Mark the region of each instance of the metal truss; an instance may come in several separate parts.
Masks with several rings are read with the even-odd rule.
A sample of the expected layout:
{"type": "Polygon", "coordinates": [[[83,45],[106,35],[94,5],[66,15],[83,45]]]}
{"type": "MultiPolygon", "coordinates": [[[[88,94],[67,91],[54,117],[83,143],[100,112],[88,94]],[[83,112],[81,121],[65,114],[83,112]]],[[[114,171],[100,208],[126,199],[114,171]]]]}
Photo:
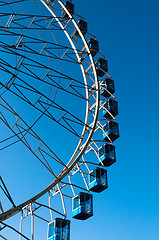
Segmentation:
{"type": "MultiPolygon", "coordinates": [[[[16,206],[12,200],[12,209],[3,210],[3,203],[0,203],[0,209],[2,213],[0,214],[1,230],[6,229],[15,233],[19,240],[26,239],[36,239],[35,225],[37,221],[41,221],[47,226],[48,222],[58,216],[65,218],[70,215],[69,211],[68,202],[80,191],[89,191],[88,182],[88,176],[91,170],[101,162],[99,155],[99,149],[102,144],[101,136],[104,133],[103,126],[106,120],[102,118],[101,112],[105,109],[104,104],[105,99],[100,99],[100,89],[104,89],[107,91],[102,83],[103,79],[99,81],[96,70],[95,63],[90,51],[87,40],[92,35],[88,33],[84,37],[76,21],[81,18],[78,14],[71,15],[64,4],[61,0],[48,1],[40,0],[30,0],[29,3],[32,8],[32,13],[25,8],[29,2],[24,0],[10,1],[0,1],[0,5],[2,10],[0,14],[0,33],[1,37],[0,44],[0,53],[7,57],[0,57],[0,69],[4,76],[5,80],[0,82],[0,117],[1,123],[7,127],[11,134],[0,141],[0,150],[2,151],[21,142],[48,172],[52,177],[52,182],[42,191],[28,200],[16,206]],[[48,143],[38,133],[36,126],[40,123],[43,118],[47,119],[54,124],[69,133],[77,139],[77,144],[70,158],[65,161],[59,157],[54,148],[50,147],[48,143]],[[85,103],[85,117],[81,118],[60,103],[58,95],[62,98],[63,94],[67,94],[70,98],[74,97],[85,103]],[[12,98],[23,104],[28,111],[35,112],[33,119],[28,118],[19,110],[18,103],[15,107],[12,102],[12,98]],[[63,71],[64,65],[77,67],[80,71],[83,82],[81,81],[81,77],[73,76],[67,72],[63,71]],[[18,217],[20,220],[20,228],[8,224],[10,217],[18,217]],[[29,233],[25,231],[25,219],[29,219],[31,230],[29,233]],[[68,18],[62,18],[62,11],[67,12],[68,18]],[[59,32],[60,38],[55,39],[55,32],[59,32]],[[61,41],[61,36],[65,36],[68,41],[61,41]],[[8,56],[12,59],[11,64],[7,60],[8,56]],[[74,35],[77,30],[80,36],[74,35]],[[54,198],[58,202],[58,206],[54,202],[54,198]],[[48,38],[45,38],[46,34],[50,34],[48,38]]],[[[3,239],[7,239],[5,234],[0,236],[3,239]]],[[[112,78],[106,71],[107,78],[112,78]]],[[[116,118],[110,113],[113,120],[116,118]]],[[[98,53],[99,58],[102,54],[98,53]]],[[[110,93],[113,99],[115,97],[110,93]]]]}

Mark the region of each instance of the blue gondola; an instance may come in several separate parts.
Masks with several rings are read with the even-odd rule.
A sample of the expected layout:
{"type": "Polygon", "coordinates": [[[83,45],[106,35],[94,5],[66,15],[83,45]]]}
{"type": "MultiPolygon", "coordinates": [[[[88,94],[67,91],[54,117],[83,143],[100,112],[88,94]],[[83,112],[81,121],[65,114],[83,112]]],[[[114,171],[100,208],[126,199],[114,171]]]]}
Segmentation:
{"type": "Polygon", "coordinates": [[[106,133],[107,134],[103,133],[103,140],[110,142],[112,141],[112,142],[116,140],[118,137],[119,139],[119,130],[118,123],[113,121],[108,121],[104,126],[103,128],[106,133]]]}
{"type": "Polygon", "coordinates": [[[88,45],[90,49],[90,51],[93,57],[97,54],[98,51],[99,53],[99,42],[96,40],[92,38],[88,41],[88,45]]]}
{"type": "Polygon", "coordinates": [[[98,192],[98,193],[103,191],[104,190],[108,188],[107,174],[107,170],[100,168],[95,168],[94,170],[90,172],[89,177],[89,189],[94,192],[98,192]]]}
{"type": "Polygon", "coordinates": [[[92,195],[87,193],[82,192],[80,193],[76,196],[73,199],[73,206],[72,217],[76,219],[83,220],[84,220],[92,216],[93,216],[93,206],[92,197],[93,197],[92,195]]]}
{"type": "MultiPolygon", "coordinates": [[[[84,36],[87,32],[87,22],[83,21],[85,20],[80,19],[78,22],[78,25],[80,29],[84,36]]],[[[79,34],[78,30],[75,30],[75,35],[78,36],[79,36],[79,34]]]]}
{"type": "Polygon", "coordinates": [[[101,88],[101,94],[103,97],[107,97],[107,98],[111,96],[110,93],[113,94],[115,91],[114,81],[112,79],[108,78],[105,79],[105,80],[101,82],[101,85],[105,88],[101,88]]]}
{"type": "Polygon", "coordinates": [[[70,221],[65,219],[57,218],[56,219],[48,224],[48,240],[70,240],[70,221]]]}
{"type": "MultiPolygon", "coordinates": [[[[68,10],[72,16],[74,13],[74,4],[69,1],[66,1],[65,5],[68,10]]],[[[68,14],[64,11],[62,13],[62,18],[65,18],[67,20],[69,18],[68,14]]]]}
{"type": "Polygon", "coordinates": [[[96,64],[97,74],[99,77],[103,77],[104,75],[108,70],[108,61],[107,60],[103,58],[100,58],[96,61],[95,66],[96,64]]]}
{"type": "Polygon", "coordinates": [[[105,167],[109,167],[111,165],[116,162],[115,146],[108,144],[104,144],[99,150],[99,156],[101,161],[100,164],[99,162],[100,166],[102,161],[102,163],[103,163],[105,167]]]}
{"type": "Polygon", "coordinates": [[[113,99],[108,99],[106,103],[104,105],[103,113],[103,117],[110,119],[111,119],[117,115],[118,113],[118,102],[113,99]]]}

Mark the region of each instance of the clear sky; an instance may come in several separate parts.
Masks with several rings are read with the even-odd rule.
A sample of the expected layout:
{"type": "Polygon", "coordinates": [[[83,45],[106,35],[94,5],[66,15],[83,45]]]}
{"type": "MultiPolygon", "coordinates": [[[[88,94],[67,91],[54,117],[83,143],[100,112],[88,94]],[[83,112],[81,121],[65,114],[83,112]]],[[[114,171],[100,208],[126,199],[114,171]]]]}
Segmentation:
{"type": "Polygon", "coordinates": [[[135,1],[117,0],[108,1],[102,0],[97,1],[81,0],[73,0],[75,7],[75,12],[84,17],[88,23],[88,32],[96,36],[100,44],[100,52],[104,54],[109,63],[109,72],[115,82],[115,94],[116,98],[119,103],[119,114],[116,121],[119,123],[120,137],[115,143],[116,148],[117,162],[108,169],[108,178],[109,188],[101,194],[94,194],[94,216],[86,221],[71,220],[71,240],[94,240],[98,239],[107,240],[159,240],[159,195],[158,190],[159,178],[158,141],[159,132],[157,125],[159,115],[159,111],[157,105],[158,101],[159,83],[159,73],[158,69],[159,61],[159,32],[158,28],[159,18],[158,12],[159,4],[157,0],[133,0],[135,1]]]}
{"type": "Polygon", "coordinates": [[[79,224],[72,222],[72,239],[81,240],[91,239],[116,240],[151,240],[159,240],[159,195],[158,191],[159,181],[158,140],[159,131],[157,125],[159,114],[158,105],[159,101],[159,29],[158,29],[159,17],[158,13],[159,5],[158,0],[145,0],[133,1],[119,0],[107,1],[103,0],[95,1],[90,1],[82,0],[80,1],[74,1],[79,14],[85,17],[88,22],[88,26],[89,32],[95,35],[100,43],[100,50],[106,57],[109,62],[109,72],[112,76],[115,82],[116,91],[115,95],[119,103],[119,114],[116,118],[120,125],[120,138],[115,142],[117,153],[117,163],[107,170],[109,170],[109,188],[104,192],[96,196],[94,205],[95,211],[94,217],[83,223],[79,222],[79,224]]]}

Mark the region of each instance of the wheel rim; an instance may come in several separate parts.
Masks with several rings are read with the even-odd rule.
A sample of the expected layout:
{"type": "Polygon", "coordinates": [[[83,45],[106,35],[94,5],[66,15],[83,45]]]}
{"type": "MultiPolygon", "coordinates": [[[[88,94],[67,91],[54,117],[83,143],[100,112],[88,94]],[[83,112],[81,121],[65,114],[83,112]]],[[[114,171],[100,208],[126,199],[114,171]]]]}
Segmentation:
{"type": "MultiPolygon", "coordinates": [[[[2,220],[6,219],[20,211],[27,205],[30,203],[34,202],[36,200],[52,188],[61,180],[66,176],[79,160],[88,146],[90,140],[93,134],[97,120],[99,108],[99,87],[98,82],[94,61],[91,55],[90,56],[90,60],[93,67],[94,76],[95,80],[96,94],[97,94],[96,101],[96,108],[94,116],[94,120],[92,125],[92,129],[89,132],[88,136],[81,149],[81,143],[82,145],[84,139],[84,135],[87,129],[88,121],[89,116],[88,115],[89,103],[87,106],[85,122],[83,130],[82,137],[80,140],[78,145],[75,151],[67,165],[58,175],[58,179],[56,179],[46,188],[38,194],[32,198],[31,198],[27,201],[26,201],[15,208],[8,211],[0,215],[0,219],[2,220]]],[[[72,17],[66,8],[62,1],[58,1],[60,5],[64,8],[68,15],[70,15],[72,22],[74,25],[76,29],[78,29],[80,35],[89,54],[90,52],[87,43],[76,22],[72,17]]],[[[48,5],[43,1],[41,1],[50,12],[57,21],[61,24],[61,22],[59,22],[59,18],[56,18],[56,16],[48,5]]],[[[87,83],[86,74],[83,66],[81,62],[80,65],[83,72],[83,76],[85,80],[85,85],[87,85],[87,83]]],[[[78,61],[80,61],[80,57],[78,56],[78,52],[74,46],[73,41],[72,43],[72,47],[75,51],[78,61]]],[[[89,94],[89,90],[86,86],[87,101],[89,99],[88,94],[89,94]]],[[[65,32],[66,36],[68,34],[69,41],[72,41],[66,30],[65,32]]],[[[15,113],[15,115],[19,118],[17,119],[21,119],[20,116],[15,113]]],[[[14,111],[13,108],[12,111],[14,111]]]]}

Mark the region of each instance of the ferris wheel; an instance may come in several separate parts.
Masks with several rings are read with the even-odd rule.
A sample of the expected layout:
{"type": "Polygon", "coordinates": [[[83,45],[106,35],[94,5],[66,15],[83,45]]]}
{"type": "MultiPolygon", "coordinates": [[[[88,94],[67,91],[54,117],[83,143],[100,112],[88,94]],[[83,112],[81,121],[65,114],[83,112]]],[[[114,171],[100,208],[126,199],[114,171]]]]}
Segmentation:
{"type": "Polygon", "coordinates": [[[115,118],[118,113],[118,103],[113,95],[115,91],[114,82],[108,72],[108,63],[104,56],[99,52],[99,42],[88,30],[87,22],[83,17],[79,16],[71,0],[64,3],[60,0],[2,0],[0,4],[0,67],[1,76],[0,83],[0,109],[1,131],[0,145],[1,159],[0,194],[0,238],[5,239],[27,239],[70,240],[70,218],[85,220],[93,216],[93,192],[101,192],[108,188],[107,172],[105,168],[116,162],[115,147],[113,143],[119,136],[119,128],[115,118]],[[36,225],[40,225],[41,233],[36,225]]]}

